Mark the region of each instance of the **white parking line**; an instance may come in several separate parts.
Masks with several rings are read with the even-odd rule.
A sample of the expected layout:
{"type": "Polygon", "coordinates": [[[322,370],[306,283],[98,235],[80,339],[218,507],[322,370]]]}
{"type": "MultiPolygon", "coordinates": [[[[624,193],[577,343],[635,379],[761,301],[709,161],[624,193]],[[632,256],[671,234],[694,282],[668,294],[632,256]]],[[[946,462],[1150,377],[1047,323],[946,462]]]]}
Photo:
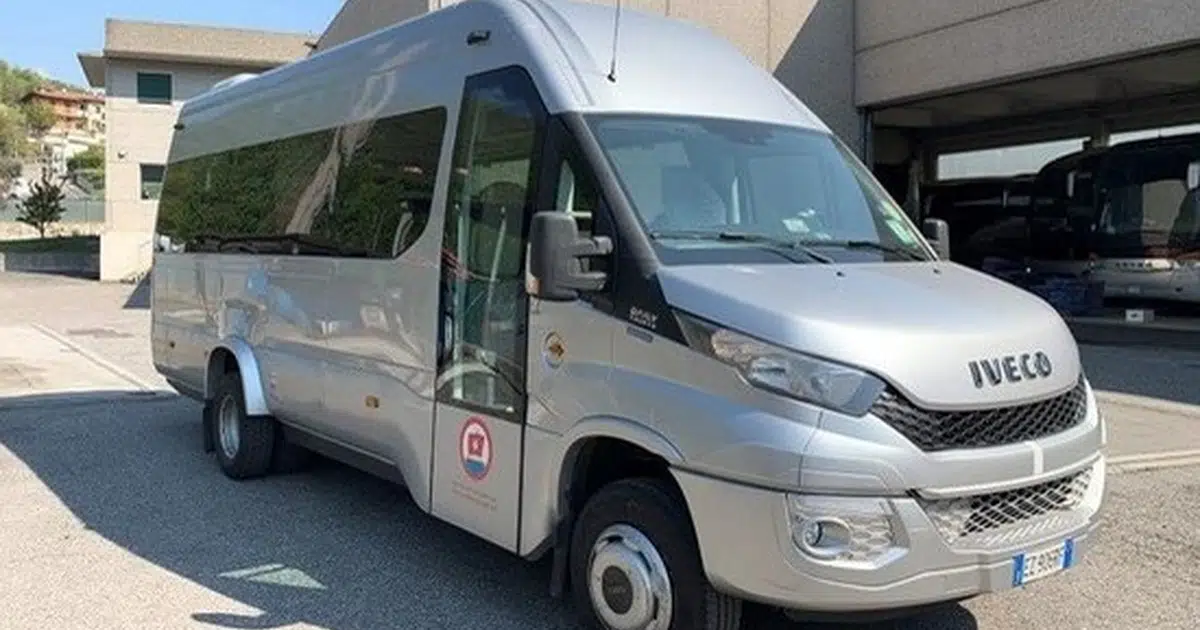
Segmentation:
{"type": "Polygon", "coordinates": [[[1120,406],[1141,408],[1161,413],[1200,417],[1200,406],[1177,402],[1105,390],[1095,390],[1095,396],[1098,402],[1120,406]]]}
{"type": "Polygon", "coordinates": [[[1200,465],[1200,449],[1185,450],[1118,456],[1109,458],[1108,463],[1109,471],[1119,473],[1137,472],[1200,465]]]}

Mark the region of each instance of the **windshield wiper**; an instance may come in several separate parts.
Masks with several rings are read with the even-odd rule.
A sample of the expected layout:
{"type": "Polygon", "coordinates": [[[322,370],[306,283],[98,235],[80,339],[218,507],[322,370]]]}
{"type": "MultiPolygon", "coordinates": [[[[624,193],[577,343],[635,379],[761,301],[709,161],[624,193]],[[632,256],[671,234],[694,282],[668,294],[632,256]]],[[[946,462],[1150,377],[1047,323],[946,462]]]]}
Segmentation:
{"type": "Polygon", "coordinates": [[[650,232],[651,238],[675,238],[699,240],[711,240],[762,244],[800,252],[813,260],[826,264],[833,263],[832,259],[809,248],[803,243],[793,240],[762,234],[744,232],[724,231],[687,230],[667,230],[650,232]]]}
{"type": "Polygon", "coordinates": [[[906,257],[911,260],[924,261],[928,259],[918,253],[906,248],[893,246],[873,241],[863,240],[823,241],[814,240],[801,242],[806,245],[817,246],[840,247],[848,249],[869,249],[882,252],[906,257]]]}

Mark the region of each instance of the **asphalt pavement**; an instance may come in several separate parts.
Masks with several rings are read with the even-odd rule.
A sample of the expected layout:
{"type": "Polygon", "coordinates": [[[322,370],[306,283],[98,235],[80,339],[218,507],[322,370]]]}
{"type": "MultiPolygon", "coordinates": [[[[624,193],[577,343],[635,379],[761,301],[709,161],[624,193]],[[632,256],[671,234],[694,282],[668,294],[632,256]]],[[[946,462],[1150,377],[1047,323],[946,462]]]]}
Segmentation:
{"type": "MultiPolygon", "coordinates": [[[[148,365],[148,312],[129,286],[1,275],[0,349],[0,629],[259,628],[369,630],[422,628],[539,629],[578,627],[569,605],[547,597],[548,564],[529,564],[419,511],[402,488],[328,461],[305,473],[245,482],[227,480],[201,448],[197,404],[172,394],[148,365]]],[[[1091,554],[1066,574],[1019,591],[987,596],[906,621],[858,628],[910,630],[1036,629],[1194,629],[1200,608],[1200,466],[1146,467],[1114,472],[1110,475],[1105,520],[1091,554]]],[[[1179,376],[1194,357],[1134,349],[1083,349],[1088,372],[1107,397],[1102,403],[1110,425],[1110,454],[1132,460],[1200,447],[1200,408],[1194,395],[1196,379],[1179,376]]],[[[748,628],[832,628],[796,625],[756,612],[748,628]]]]}

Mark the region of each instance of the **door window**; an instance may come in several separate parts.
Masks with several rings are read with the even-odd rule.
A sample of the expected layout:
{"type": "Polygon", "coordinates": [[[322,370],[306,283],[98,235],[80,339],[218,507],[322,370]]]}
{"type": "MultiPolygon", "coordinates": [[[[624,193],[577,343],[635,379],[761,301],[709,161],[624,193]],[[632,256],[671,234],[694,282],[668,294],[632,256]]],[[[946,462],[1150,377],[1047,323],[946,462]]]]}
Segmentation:
{"type": "Polygon", "coordinates": [[[523,70],[512,68],[473,77],[466,85],[457,135],[443,242],[443,309],[439,397],[443,402],[476,409],[497,417],[518,417],[523,412],[526,311],[527,297],[524,290],[525,230],[532,207],[538,154],[546,115],[532,83],[523,70]]]}

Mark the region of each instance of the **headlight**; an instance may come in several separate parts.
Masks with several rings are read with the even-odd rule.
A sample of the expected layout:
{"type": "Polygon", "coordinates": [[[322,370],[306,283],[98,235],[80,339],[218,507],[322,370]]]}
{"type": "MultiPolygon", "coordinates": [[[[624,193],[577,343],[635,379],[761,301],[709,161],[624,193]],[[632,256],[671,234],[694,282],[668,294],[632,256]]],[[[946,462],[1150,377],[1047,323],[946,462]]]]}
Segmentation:
{"type": "Polygon", "coordinates": [[[881,380],[863,371],[775,346],[750,337],[683,314],[678,315],[683,332],[692,347],[738,369],[746,380],[757,387],[853,416],[863,416],[870,408],[886,386],[881,380]]]}

